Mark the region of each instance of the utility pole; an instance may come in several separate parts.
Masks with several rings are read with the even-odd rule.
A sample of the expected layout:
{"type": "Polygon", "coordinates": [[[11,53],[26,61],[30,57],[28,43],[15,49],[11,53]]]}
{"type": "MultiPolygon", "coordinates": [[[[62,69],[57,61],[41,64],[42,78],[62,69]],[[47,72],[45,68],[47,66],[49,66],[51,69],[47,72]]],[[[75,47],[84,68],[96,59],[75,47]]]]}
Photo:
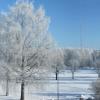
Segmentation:
{"type": "Polygon", "coordinates": [[[57,100],[59,100],[59,71],[56,66],[56,75],[57,87],[57,100]]]}

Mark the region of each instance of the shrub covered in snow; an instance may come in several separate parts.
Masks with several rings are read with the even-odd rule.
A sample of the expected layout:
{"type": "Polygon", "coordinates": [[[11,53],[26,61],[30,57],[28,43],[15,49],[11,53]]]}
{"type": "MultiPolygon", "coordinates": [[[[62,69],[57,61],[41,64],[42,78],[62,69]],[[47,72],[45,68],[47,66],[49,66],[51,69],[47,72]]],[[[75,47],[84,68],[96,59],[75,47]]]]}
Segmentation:
{"type": "Polygon", "coordinates": [[[94,83],[93,81],[92,88],[93,86],[93,91],[95,95],[95,100],[100,100],[100,79],[97,79],[94,83]]]}

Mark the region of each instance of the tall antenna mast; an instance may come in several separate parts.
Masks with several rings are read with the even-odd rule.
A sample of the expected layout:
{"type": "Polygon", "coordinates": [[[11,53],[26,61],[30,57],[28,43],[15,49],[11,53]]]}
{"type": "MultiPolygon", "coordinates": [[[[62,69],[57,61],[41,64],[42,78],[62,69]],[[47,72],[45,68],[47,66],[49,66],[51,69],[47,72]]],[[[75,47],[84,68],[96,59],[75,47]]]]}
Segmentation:
{"type": "Polygon", "coordinates": [[[83,37],[82,32],[82,24],[80,24],[80,46],[82,50],[83,48],[83,40],[82,35],[83,37]]]}
{"type": "MultiPolygon", "coordinates": [[[[81,16],[82,12],[80,10],[80,34],[79,32],[80,38],[79,36],[80,40],[80,48],[82,51],[83,47],[83,37],[82,33],[83,29],[82,22],[82,14],[81,16]]],[[[80,1],[80,8],[82,4],[81,0],[80,1]]]]}

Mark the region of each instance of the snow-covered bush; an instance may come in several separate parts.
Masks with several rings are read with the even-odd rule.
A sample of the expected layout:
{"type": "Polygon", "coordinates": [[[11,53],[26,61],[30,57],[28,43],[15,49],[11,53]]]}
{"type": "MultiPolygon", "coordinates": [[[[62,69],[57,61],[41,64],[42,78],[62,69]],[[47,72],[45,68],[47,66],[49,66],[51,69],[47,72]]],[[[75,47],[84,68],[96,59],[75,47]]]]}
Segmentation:
{"type": "Polygon", "coordinates": [[[100,100],[100,79],[97,79],[96,81],[92,83],[92,86],[95,97],[95,100],[100,100]]]}

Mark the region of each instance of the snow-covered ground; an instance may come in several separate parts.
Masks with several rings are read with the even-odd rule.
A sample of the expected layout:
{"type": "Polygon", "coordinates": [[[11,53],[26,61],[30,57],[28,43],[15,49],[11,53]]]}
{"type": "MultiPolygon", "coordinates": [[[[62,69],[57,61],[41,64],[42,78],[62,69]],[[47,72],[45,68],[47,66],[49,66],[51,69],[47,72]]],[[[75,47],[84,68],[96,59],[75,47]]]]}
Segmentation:
{"type": "MultiPolygon", "coordinates": [[[[86,96],[88,97],[92,94],[93,94],[91,90],[91,83],[96,80],[97,76],[96,72],[93,70],[77,70],[79,71],[75,72],[75,79],[73,80],[71,79],[71,75],[70,71],[66,71],[66,72],[60,74],[59,77],[59,93],[61,100],[72,100],[73,97],[73,100],[78,100],[77,97],[78,99],[80,95],[84,95],[86,98],[86,96]]],[[[40,85],[39,87],[37,84],[37,88],[34,88],[34,83],[30,85],[27,85],[26,87],[25,96],[26,100],[34,100],[32,99],[37,100],[56,100],[57,90],[57,81],[55,80],[55,76],[53,75],[48,79],[50,80],[46,79],[39,82],[43,84],[43,86],[40,85]],[[56,99],[53,99],[54,98],[56,99]]],[[[20,84],[16,83],[11,83],[9,84],[10,90],[9,89],[10,93],[10,96],[8,97],[4,96],[0,96],[0,100],[19,100],[20,94],[20,84]]],[[[1,95],[4,95],[4,91],[2,94],[2,91],[1,91],[1,95]]],[[[1,86],[0,90],[2,90],[4,88],[2,87],[1,86]]]]}
{"type": "Polygon", "coordinates": [[[19,100],[19,98],[18,97],[8,96],[9,97],[5,96],[0,96],[0,100],[19,100]]]}
{"type": "MultiPolygon", "coordinates": [[[[93,70],[77,70],[79,71],[75,72],[75,79],[73,80],[71,79],[71,75],[70,71],[67,71],[59,75],[59,93],[60,97],[66,98],[63,100],[68,100],[68,98],[72,98],[73,96],[73,100],[75,100],[75,98],[80,97],[78,96],[83,95],[87,97],[89,97],[92,93],[93,95],[92,89],[91,91],[91,86],[92,82],[96,80],[97,79],[97,75],[95,71],[93,70]]],[[[45,96],[49,96],[50,98],[55,97],[56,99],[57,91],[57,80],[56,82],[55,77],[53,74],[49,81],[49,85],[47,81],[49,80],[45,80],[43,81],[45,85],[46,83],[46,89],[47,90],[43,91],[38,92],[38,95],[45,96]]]]}

